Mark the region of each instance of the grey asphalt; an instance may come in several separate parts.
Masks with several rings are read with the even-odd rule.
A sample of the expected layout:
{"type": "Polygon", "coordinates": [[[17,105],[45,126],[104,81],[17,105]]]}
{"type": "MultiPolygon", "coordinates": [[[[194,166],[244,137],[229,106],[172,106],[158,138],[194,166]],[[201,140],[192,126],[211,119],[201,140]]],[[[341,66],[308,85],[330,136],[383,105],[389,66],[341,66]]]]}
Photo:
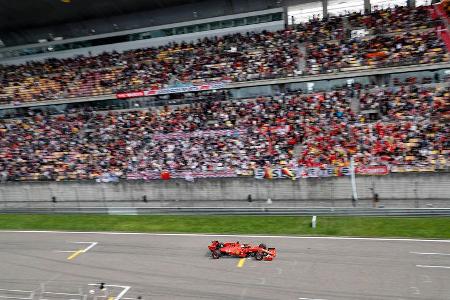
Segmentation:
{"type": "MultiPolygon", "coordinates": [[[[99,295],[98,289],[87,285],[101,282],[122,287],[109,287],[110,296],[116,296],[128,286],[129,290],[124,294],[122,299],[135,299],[140,296],[144,299],[324,299],[328,300],[347,299],[450,299],[450,254],[450,242],[382,240],[324,239],[272,237],[256,237],[232,236],[228,237],[161,235],[116,235],[80,233],[34,233],[0,232],[0,289],[34,291],[34,299],[78,299],[74,296],[41,292],[85,294],[91,289],[95,289],[95,295],[99,295]],[[207,254],[207,245],[214,239],[258,243],[263,242],[278,249],[278,257],[272,262],[263,262],[247,259],[242,267],[238,267],[239,259],[231,258],[211,259],[207,254]],[[90,245],[73,242],[98,242],[95,246],[85,253],[81,253],[71,260],[67,259],[72,253],[59,251],[75,251],[90,245]]],[[[0,290],[0,296],[24,297],[25,293],[0,290]]]]}

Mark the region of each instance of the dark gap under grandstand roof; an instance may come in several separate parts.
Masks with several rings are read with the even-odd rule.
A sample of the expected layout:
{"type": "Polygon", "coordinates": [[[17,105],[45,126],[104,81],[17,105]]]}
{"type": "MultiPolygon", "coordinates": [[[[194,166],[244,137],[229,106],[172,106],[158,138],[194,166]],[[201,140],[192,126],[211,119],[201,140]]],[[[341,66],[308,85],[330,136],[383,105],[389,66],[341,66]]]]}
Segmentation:
{"type": "Polygon", "coordinates": [[[108,17],[147,10],[151,10],[198,2],[202,2],[199,0],[0,0],[0,31],[4,31],[43,26],[78,21],[101,17],[108,17]]]}

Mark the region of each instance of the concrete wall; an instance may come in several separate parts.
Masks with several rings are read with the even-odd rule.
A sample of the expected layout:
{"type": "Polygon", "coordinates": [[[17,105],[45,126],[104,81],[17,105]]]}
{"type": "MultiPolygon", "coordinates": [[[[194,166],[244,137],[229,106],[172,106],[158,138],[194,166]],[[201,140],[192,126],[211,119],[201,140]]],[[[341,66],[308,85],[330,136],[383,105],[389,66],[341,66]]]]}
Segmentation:
{"type": "MultiPolygon", "coordinates": [[[[266,200],[271,197],[273,206],[330,207],[346,207],[351,206],[351,189],[349,176],[338,178],[312,178],[295,181],[287,180],[258,180],[251,178],[213,179],[200,179],[192,183],[184,180],[155,181],[145,182],[131,181],[116,183],[75,182],[42,182],[18,183],[13,182],[0,184],[0,208],[15,207],[30,207],[109,206],[266,206],[266,200]],[[252,196],[252,203],[247,202],[248,195],[252,196]],[[147,198],[147,202],[142,201],[144,194],[147,198]],[[52,196],[56,197],[56,203],[52,202],[52,196]]],[[[358,207],[372,207],[372,189],[379,194],[380,204],[386,207],[450,207],[450,173],[425,173],[421,174],[393,174],[386,176],[357,176],[358,207]]]]}

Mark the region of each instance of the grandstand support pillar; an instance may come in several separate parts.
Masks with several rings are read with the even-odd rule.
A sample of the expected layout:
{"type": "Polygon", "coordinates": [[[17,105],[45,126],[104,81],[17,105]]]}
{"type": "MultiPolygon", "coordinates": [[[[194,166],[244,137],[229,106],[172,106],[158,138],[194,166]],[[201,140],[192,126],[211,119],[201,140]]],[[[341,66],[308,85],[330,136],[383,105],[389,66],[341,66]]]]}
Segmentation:
{"type": "MultiPolygon", "coordinates": [[[[279,85],[279,93],[283,94],[287,94],[288,92],[288,88],[287,90],[286,85],[287,84],[283,83],[279,85]]],[[[277,91],[272,91],[275,92],[277,91]]]]}
{"type": "Polygon", "coordinates": [[[284,24],[285,28],[287,28],[289,24],[288,8],[288,6],[287,5],[283,5],[283,14],[284,24]]]}
{"type": "Polygon", "coordinates": [[[416,1],[414,0],[408,0],[408,7],[413,8],[415,8],[416,4],[416,1]]]}
{"type": "Polygon", "coordinates": [[[364,0],[364,12],[366,13],[370,13],[371,11],[371,5],[370,0],[364,0]]]}
{"type": "Polygon", "coordinates": [[[328,0],[322,0],[323,8],[323,16],[324,18],[328,16],[328,9],[327,11],[328,4],[328,0]]]}
{"type": "Polygon", "coordinates": [[[351,181],[352,193],[354,201],[358,201],[356,186],[355,173],[354,159],[352,156],[350,162],[350,167],[351,181]]]}

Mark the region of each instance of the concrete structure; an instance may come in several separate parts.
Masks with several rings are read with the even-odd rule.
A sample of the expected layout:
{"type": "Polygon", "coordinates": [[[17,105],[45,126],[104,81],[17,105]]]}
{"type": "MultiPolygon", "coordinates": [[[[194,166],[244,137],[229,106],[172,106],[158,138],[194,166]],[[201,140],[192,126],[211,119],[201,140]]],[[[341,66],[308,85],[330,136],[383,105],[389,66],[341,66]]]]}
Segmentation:
{"type": "MultiPolygon", "coordinates": [[[[125,207],[142,206],[235,206],[255,207],[270,206],[321,207],[352,207],[350,177],[335,177],[331,178],[314,178],[295,180],[258,180],[251,178],[198,179],[194,182],[179,180],[162,181],[158,180],[145,182],[137,181],[123,181],[118,183],[74,182],[9,182],[0,185],[0,208],[29,207],[75,207],[98,206],[121,206],[125,207]],[[268,197],[272,200],[272,204],[267,204],[268,197]]],[[[374,192],[379,195],[380,202],[376,206],[395,208],[395,207],[450,207],[450,173],[398,173],[385,176],[357,176],[356,181],[359,200],[354,204],[358,207],[373,207],[374,192]]]]}

